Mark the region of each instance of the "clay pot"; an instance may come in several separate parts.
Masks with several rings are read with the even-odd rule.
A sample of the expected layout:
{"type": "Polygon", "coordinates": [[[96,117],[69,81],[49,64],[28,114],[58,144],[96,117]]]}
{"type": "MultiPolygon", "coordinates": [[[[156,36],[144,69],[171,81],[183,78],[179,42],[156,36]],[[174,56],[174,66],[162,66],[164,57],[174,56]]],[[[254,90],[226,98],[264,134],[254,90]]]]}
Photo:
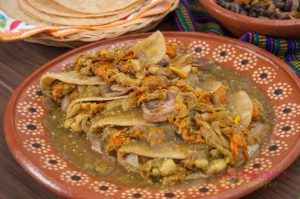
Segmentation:
{"type": "Polygon", "coordinates": [[[233,34],[238,37],[242,36],[245,32],[253,32],[266,35],[291,38],[292,39],[300,39],[300,19],[283,20],[265,19],[250,17],[235,13],[224,8],[220,6],[213,0],[199,0],[204,9],[206,9],[210,15],[216,19],[226,27],[233,34]]]}

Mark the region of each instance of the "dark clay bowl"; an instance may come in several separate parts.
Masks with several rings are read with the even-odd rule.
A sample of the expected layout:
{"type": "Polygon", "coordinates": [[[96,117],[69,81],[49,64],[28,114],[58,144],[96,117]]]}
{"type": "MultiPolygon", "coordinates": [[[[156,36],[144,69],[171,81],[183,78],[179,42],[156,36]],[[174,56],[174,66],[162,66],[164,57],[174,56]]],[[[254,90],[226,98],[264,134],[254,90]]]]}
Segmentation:
{"type": "Polygon", "coordinates": [[[249,32],[253,32],[265,35],[284,37],[295,39],[300,39],[300,19],[292,20],[285,20],[263,19],[246,16],[239,14],[235,13],[220,6],[213,0],[199,0],[203,8],[207,10],[209,14],[223,24],[230,32],[239,37],[243,35],[244,33],[249,32]]]}

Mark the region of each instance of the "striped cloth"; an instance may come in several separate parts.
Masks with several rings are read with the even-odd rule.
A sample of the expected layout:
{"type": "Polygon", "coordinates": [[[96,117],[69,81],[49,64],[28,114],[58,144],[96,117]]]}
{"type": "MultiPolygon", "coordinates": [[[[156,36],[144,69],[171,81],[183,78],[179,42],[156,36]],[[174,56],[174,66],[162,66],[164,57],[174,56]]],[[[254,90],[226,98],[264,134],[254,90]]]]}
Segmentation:
{"type": "MultiPolygon", "coordinates": [[[[212,33],[222,35],[232,36],[220,23],[209,15],[199,4],[197,0],[180,0],[180,3],[174,14],[176,30],[181,31],[194,31],[212,33]]],[[[254,33],[248,32],[240,38],[240,40],[253,44],[270,52],[284,60],[296,73],[300,78],[300,40],[291,40],[287,39],[261,35],[254,33]]]]}

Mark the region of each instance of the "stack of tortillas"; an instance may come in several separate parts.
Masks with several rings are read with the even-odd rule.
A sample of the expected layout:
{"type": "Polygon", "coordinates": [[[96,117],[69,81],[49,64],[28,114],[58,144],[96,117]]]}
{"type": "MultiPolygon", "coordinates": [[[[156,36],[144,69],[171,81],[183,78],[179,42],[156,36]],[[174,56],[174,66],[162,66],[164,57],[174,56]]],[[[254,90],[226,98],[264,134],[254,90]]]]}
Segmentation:
{"type": "Polygon", "coordinates": [[[0,11],[4,12],[9,17],[26,23],[27,27],[16,29],[12,32],[8,33],[0,33],[0,40],[9,40],[26,39],[30,41],[42,43],[50,45],[64,45],[75,46],[84,42],[88,42],[113,37],[130,32],[140,32],[147,31],[158,23],[165,16],[177,6],[179,0],[0,0],[0,11]]]}

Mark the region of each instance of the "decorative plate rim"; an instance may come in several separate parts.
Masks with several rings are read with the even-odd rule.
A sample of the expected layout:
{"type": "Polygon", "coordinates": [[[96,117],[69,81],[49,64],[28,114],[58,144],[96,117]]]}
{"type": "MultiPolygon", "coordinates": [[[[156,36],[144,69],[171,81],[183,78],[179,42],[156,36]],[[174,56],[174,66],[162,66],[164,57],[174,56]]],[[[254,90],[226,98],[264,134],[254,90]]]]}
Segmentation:
{"type": "MultiPolygon", "coordinates": [[[[61,185],[54,184],[46,178],[47,175],[40,171],[39,167],[33,164],[24,153],[24,149],[15,143],[17,137],[14,133],[10,133],[16,131],[15,126],[15,115],[10,111],[15,109],[18,97],[21,93],[20,91],[37,75],[44,72],[49,69],[49,67],[85,50],[96,48],[96,47],[128,40],[134,40],[143,38],[149,35],[151,33],[140,33],[142,34],[129,35],[88,44],[70,51],[61,55],[45,64],[35,71],[24,80],[22,82],[12,94],[6,106],[3,122],[5,139],[8,147],[10,151],[20,166],[38,182],[57,194],[67,197],[74,197],[74,192],[68,190],[64,190],[61,185]]],[[[225,44],[233,44],[237,47],[246,49],[254,52],[274,63],[284,70],[297,86],[298,90],[300,90],[300,82],[297,76],[287,64],[272,54],[255,46],[245,43],[235,39],[225,37],[202,33],[172,32],[162,32],[165,36],[174,38],[179,37],[192,37],[196,38],[199,37],[219,41],[225,44]]],[[[216,195],[208,196],[208,198],[218,198],[221,193],[223,198],[241,197],[261,187],[261,184],[269,181],[276,177],[275,174],[279,174],[294,162],[300,153],[300,139],[298,139],[294,146],[280,163],[273,167],[271,170],[275,175],[272,175],[267,179],[262,176],[260,176],[253,181],[251,181],[246,185],[238,187],[233,190],[229,190],[219,193],[216,195]]],[[[81,197],[78,194],[76,198],[81,197]]]]}

